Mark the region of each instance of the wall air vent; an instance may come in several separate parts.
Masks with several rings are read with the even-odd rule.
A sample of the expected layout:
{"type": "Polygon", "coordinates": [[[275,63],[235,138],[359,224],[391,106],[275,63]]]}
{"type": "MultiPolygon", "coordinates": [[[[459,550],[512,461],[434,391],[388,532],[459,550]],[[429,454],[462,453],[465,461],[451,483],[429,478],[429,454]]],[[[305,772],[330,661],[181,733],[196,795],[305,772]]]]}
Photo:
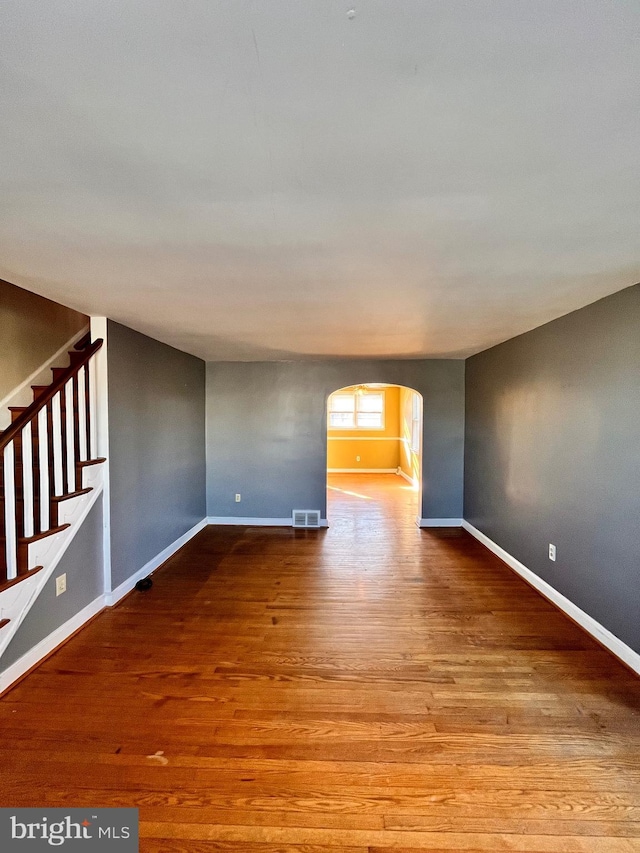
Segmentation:
{"type": "Polygon", "coordinates": [[[293,528],[320,528],[320,510],[293,510],[292,514],[293,528]]]}

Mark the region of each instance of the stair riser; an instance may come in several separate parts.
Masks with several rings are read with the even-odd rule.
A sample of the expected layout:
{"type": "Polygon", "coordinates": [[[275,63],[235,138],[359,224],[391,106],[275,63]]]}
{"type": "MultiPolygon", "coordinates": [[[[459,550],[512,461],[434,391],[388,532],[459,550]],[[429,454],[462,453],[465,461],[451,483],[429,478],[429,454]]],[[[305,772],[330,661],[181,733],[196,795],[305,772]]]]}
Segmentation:
{"type": "Polygon", "coordinates": [[[26,407],[8,407],[11,414],[11,424],[15,423],[22,414],[26,411],[26,407]]]}
{"type": "Polygon", "coordinates": [[[50,386],[32,386],[33,396],[33,400],[34,402],[41,398],[49,389],[50,386]]]}

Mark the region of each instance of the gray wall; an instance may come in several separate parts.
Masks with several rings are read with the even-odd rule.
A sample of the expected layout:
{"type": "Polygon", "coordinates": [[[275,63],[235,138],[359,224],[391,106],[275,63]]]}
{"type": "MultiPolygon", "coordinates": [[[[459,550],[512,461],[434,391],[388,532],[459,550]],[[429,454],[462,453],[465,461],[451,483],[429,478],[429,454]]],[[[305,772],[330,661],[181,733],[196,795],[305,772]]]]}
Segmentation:
{"type": "Polygon", "coordinates": [[[114,589],[205,517],[205,362],[109,320],[108,339],[112,578],[114,589]]]}
{"type": "Polygon", "coordinates": [[[0,280],[0,399],[4,398],[33,373],[89,322],[88,317],[30,292],[0,280]]]}
{"type": "Polygon", "coordinates": [[[407,361],[360,361],[207,363],[207,515],[221,517],[290,517],[293,508],[318,509],[326,515],[326,400],[330,393],[346,385],[375,382],[405,385],[420,392],[424,399],[423,518],[462,517],[464,410],[464,362],[451,360],[407,361]],[[241,492],[243,502],[235,504],[234,495],[241,492]]]}
{"type": "Polygon", "coordinates": [[[466,392],[465,518],[629,645],[640,653],[640,549],[638,530],[640,515],[640,285],[636,285],[473,357],[467,361],[466,392]],[[557,562],[548,560],[548,543],[557,545],[557,562]]]}
{"type": "Polygon", "coordinates": [[[37,644],[101,595],[103,591],[103,538],[102,495],[96,501],[56,569],[9,644],[2,657],[1,670],[6,669],[37,644]],[[67,592],[56,598],[55,580],[61,573],[67,573],[67,592]]]}

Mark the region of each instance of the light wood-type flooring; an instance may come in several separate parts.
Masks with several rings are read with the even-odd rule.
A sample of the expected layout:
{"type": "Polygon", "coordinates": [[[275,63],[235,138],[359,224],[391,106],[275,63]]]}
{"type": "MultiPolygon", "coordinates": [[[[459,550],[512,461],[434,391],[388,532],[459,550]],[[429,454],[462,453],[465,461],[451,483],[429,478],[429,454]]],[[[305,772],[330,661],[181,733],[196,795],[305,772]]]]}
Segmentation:
{"type": "Polygon", "coordinates": [[[425,531],[415,527],[416,494],[395,475],[332,475],[330,481],[329,531],[256,528],[207,528],[155,574],[152,591],[134,594],[93,622],[0,701],[0,805],[138,806],[142,852],[182,853],[241,851],[248,853],[378,853],[412,851],[625,853],[640,850],[640,681],[463,531],[425,531]]]}

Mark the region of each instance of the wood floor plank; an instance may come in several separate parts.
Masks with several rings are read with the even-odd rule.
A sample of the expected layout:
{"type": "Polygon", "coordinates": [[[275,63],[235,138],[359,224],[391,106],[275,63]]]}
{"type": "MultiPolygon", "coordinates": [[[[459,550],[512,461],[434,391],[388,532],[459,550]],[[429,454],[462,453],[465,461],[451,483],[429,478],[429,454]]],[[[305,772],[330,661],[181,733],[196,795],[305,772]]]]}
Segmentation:
{"type": "Polygon", "coordinates": [[[498,851],[512,851],[516,853],[557,853],[562,850],[574,853],[639,853],[640,840],[636,839],[595,836],[531,836],[515,832],[510,834],[400,831],[390,830],[349,830],[277,827],[256,827],[196,824],[190,823],[158,823],[142,821],[140,828],[141,838],[154,837],[204,841],[208,840],[250,843],[321,844],[338,846],[368,846],[368,850],[379,852],[393,850],[399,851],[428,850],[432,852],[440,850],[491,853],[498,851]]]}
{"type": "Polygon", "coordinates": [[[416,493],[395,475],[330,475],[329,531],[307,531],[282,528],[211,528],[202,532],[157,572],[151,591],[131,594],[120,606],[104,613],[1,700],[0,805],[135,806],[140,809],[142,853],[207,853],[219,850],[271,853],[384,853],[422,850],[473,853],[640,853],[640,681],[468,535],[456,530],[420,530],[414,525],[416,493]]]}

